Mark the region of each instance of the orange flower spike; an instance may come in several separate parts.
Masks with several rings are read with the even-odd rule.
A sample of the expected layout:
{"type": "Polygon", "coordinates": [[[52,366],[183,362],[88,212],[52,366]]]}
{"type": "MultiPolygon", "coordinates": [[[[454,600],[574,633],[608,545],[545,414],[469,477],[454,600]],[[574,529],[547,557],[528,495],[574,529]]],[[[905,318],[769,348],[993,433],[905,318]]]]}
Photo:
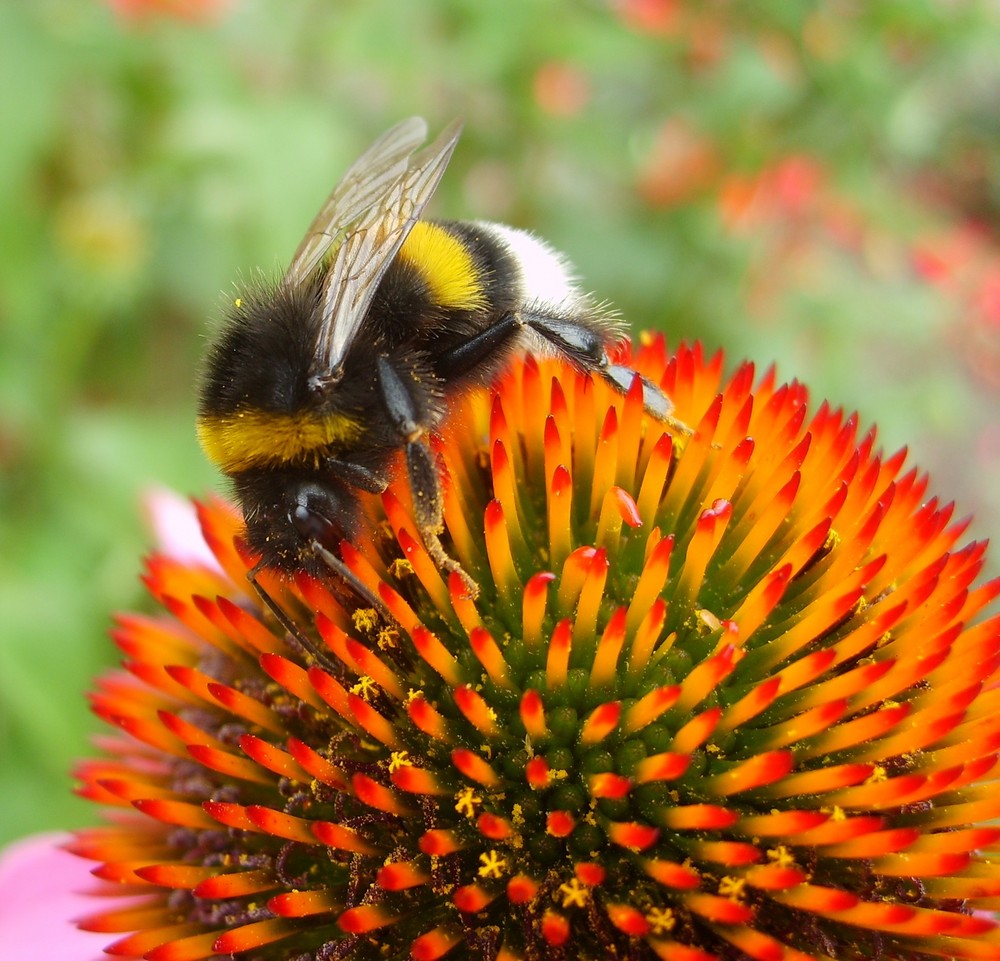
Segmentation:
{"type": "Polygon", "coordinates": [[[381,906],[372,904],[353,908],[342,913],[338,919],[338,925],[346,932],[350,934],[365,934],[395,923],[400,920],[399,916],[381,906]]]}
{"type": "Polygon", "coordinates": [[[606,492],[614,486],[618,463],[618,416],[615,407],[608,406],[599,434],[591,485],[591,494],[589,508],[589,517],[598,516],[601,511],[606,492]]]}
{"type": "Polygon", "coordinates": [[[365,804],[374,809],[401,817],[406,817],[415,815],[415,809],[404,803],[397,792],[385,786],[360,772],[356,772],[352,777],[350,782],[354,795],[365,804]]]}
{"type": "Polygon", "coordinates": [[[287,650],[271,630],[249,612],[224,596],[216,597],[217,608],[228,623],[235,635],[245,638],[249,643],[248,649],[253,653],[269,653],[277,650],[287,650]]]}
{"type": "Polygon", "coordinates": [[[645,432],[644,419],[644,387],[640,377],[635,377],[626,393],[619,418],[618,441],[618,452],[614,485],[626,491],[637,490],[636,480],[645,432]]]}
{"type": "Polygon", "coordinates": [[[552,567],[557,569],[567,563],[572,551],[572,535],[573,480],[568,468],[560,463],[552,473],[547,488],[547,509],[549,556],[552,567]]]}
{"type": "Polygon", "coordinates": [[[734,645],[725,645],[720,651],[697,666],[685,679],[681,686],[681,693],[676,706],[679,711],[687,712],[699,705],[724,677],[731,673],[735,665],[737,653],[734,645]]]}
{"type": "MultiPolygon", "coordinates": [[[[466,572],[475,572],[485,568],[485,551],[477,533],[481,526],[481,518],[471,505],[467,492],[472,485],[465,471],[457,471],[455,458],[449,456],[449,449],[440,452],[440,459],[443,464],[447,482],[442,484],[443,510],[455,558],[461,561],[463,568],[466,572]]],[[[455,571],[448,576],[448,585],[453,601],[457,594],[461,597],[469,593],[467,583],[455,571]],[[459,579],[457,585],[452,583],[455,578],[459,579]]]]}
{"type": "Polygon", "coordinates": [[[524,557],[528,551],[519,515],[520,507],[516,486],[516,480],[511,460],[508,454],[508,449],[499,438],[493,443],[491,453],[491,468],[494,481],[494,496],[501,506],[511,550],[514,554],[524,557]]]}
{"type": "Polygon", "coordinates": [[[389,775],[392,784],[404,791],[412,794],[436,796],[445,796],[449,794],[449,789],[434,772],[406,763],[395,768],[389,775]]]}
{"type": "Polygon", "coordinates": [[[574,610],[588,576],[591,572],[591,563],[598,553],[596,548],[589,546],[585,546],[576,549],[567,558],[563,565],[559,579],[559,587],[556,595],[558,612],[568,614],[574,610]]]}
{"type": "Polygon", "coordinates": [[[550,786],[552,779],[550,775],[550,769],[544,757],[540,756],[535,756],[528,761],[525,766],[525,779],[529,786],[534,790],[541,790],[550,786]]]}
{"type": "Polygon", "coordinates": [[[451,606],[463,629],[468,635],[475,629],[483,625],[476,605],[470,594],[468,585],[458,572],[450,572],[448,579],[448,587],[451,606]]]}
{"type": "Polygon", "coordinates": [[[656,518],[666,481],[673,462],[674,449],[673,438],[668,433],[662,433],[653,447],[645,467],[636,499],[638,515],[642,518],[656,518]]]}
{"type": "Polygon", "coordinates": [[[677,703],[682,691],[681,686],[673,685],[653,689],[632,705],[625,711],[622,720],[622,729],[627,734],[631,734],[642,729],[653,722],[677,703]]]}
{"type": "Polygon", "coordinates": [[[451,754],[452,764],[467,778],[490,788],[496,788],[500,783],[499,777],[490,765],[474,752],[464,749],[454,749],[451,754]]]}
{"type": "Polygon", "coordinates": [[[565,619],[558,623],[554,629],[547,654],[546,667],[546,677],[548,689],[553,692],[564,685],[566,681],[573,634],[572,621],[565,619]]]}
{"type": "Polygon", "coordinates": [[[487,552],[493,581],[501,597],[509,608],[513,605],[521,590],[521,586],[513,556],[507,521],[502,505],[494,498],[486,507],[484,518],[484,529],[487,552]]]}
{"type": "Polygon", "coordinates": [[[706,489],[705,502],[712,503],[718,500],[729,500],[737,493],[747,471],[755,450],[755,444],[752,438],[744,436],[733,448],[729,456],[719,459],[718,470],[714,480],[706,489]]]}
{"type": "Polygon", "coordinates": [[[461,682],[462,673],[457,662],[454,657],[444,646],[438,638],[422,625],[418,625],[412,633],[411,638],[413,645],[420,657],[440,675],[448,684],[455,685],[461,682]]]}
{"type": "Polygon", "coordinates": [[[274,734],[283,733],[284,725],[275,712],[257,700],[227,685],[212,682],[208,687],[213,699],[231,713],[274,734]]]}
{"type": "Polygon", "coordinates": [[[344,906],[334,893],[328,890],[312,890],[285,893],[270,899],[267,904],[269,910],[282,917],[307,917],[319,914],[335,913],[344,906]]]}
{"type": "Polygon", "coordinates": [[[568,439],[573,435],[565,433],[561,430],[555,414],[550,414],[545,418],[544,437],[544,477],[547,482],[551,482],[557,467],[562,467],[568,471],[572,462],[572,450],[568,439]]]}
{"type": "MultiPolygon", "coordinates": [[[[568,396],[572,409],[571,428],[566,436],[573,438],[572,455],[572,471],[575,489],[581,493],[594,491],[594,470],[597,457],[596,445],[592,440],[598,436],[600,420],[597,413],[595,393],[595,385],[590,378],[572,381],[572,392],[568,396]],[[579,443],[581,438],[587,438],[585,443],[579,443]]],[[[583,504],[589,503],[590,497],[585,497],[583,504]]]]}
{"type": "Polygon", "coordinates": [[[377,872],[376,883],[386,891],[395,891],[404,890],[425,884],[431,880],[431,875],[415,861],[408,862],[395,862],[384,866],[377,872]]]}
{"type": "Polygon", "coordinates": [[[188,752],[194,760],[209,769],[233,779],[268,785],[275,779],[257,765],[254,761],[202,744],[188,744],[188,752]]]}
{"type": "Polygon", "coordinates": [[[597,644],[590,674],[590,688],[597,690],[609,686],[616,674],[625,639],[627,609],[619,606],[608,622],[597,644]]]}
{"type": "Polygon", "coordinates": [[[671,747],[674,752],[682,754],[689,754],[704,744],[711,735],[721,715],[721,708],[711,708],[696,716],[680,728],[674,737],[671,747]]]}
{"type": "Polygon", "coordinates": [[[348,638],[346,642],[345,649],[359,675],[368,676],[387,694],[397,700],[402,700],[406,693],[397,673],[373,652],[358,641],[348,638]]]}
{"type": "Polygon", "coordinates": [[[590,558],[578,600],[574,630],[575,639],[592,639],[596,633],[598,620],[604,598],[604,590],[610,566],[607,551],[600,547],[590,558]]]}
{"type": "Polygon", "coordinates": [[[708,564],[720,543],[732,513],[732,506],[729,501],[717,500],[711,507],[702,511],[698,517],[695,532],[688,545],[682,570],[678,582],[675,595],[678,601],[685,606],[694,604],[699,594],[708,564]]]}
{"type": "Polygon", "coordinates": [[[522,466],[525,473],[531,476],[537,476],[541,468],[544,440],[545,420],[530,414],[546,411],[550,391],[544,379],[537,359],[530,354],[525,356],[523,365],[512,371],[513,376],[497,384],[497,390],[508,412],[508,421],[519,425],[519,432],[526,442],[518,446],[526,461],[522,466]]]}
{"type": "Polygon", "coordinates": [[[640,761],[635,772],[635,780],[640,784],[658,781],[669,781],[680,777],[686,772],[691,760],[691,755],[666,752],[660,754],[649,756],[640,761]]]}
{"type": "Polygon", "coordinates": [[[490,737],[495,736],[498,731],[496,713],[480,695],[467,684],[456,689],[452,693],[455,703],[466,718],[481,734],[490,737]]]}
{"type": "Polygon", "coordinates": [[[744,515],[732,536],[739,546],[737,550],[727,562],[722,576],[735,581],[741,580],[783,523],[787,521],[788,515],[795,501],[801,482],[801,474],[795,470],[779,490],[768,492],[766,502],[761,505],[760,511],[750,511],[744,515]],[[753,523],[747,524],[748,518],[753,523]]]}
{"type": "Polygon", "coordinates": [[[610,702],[601,705],[594,709],[582,726],[579,737],[580,743],[584,745],[592,745],[602,740],[610,734],[617,726],[621,716],[621,705],[617,702],[610,702]]]}
{"type": "Polygon", "coordinates": [[[341,791],[349,791],[349,781],[343,770],[308,745],[296,738],[290,737],[288,741],[289,753],[307,773],[320,782],[341,791]]]}
{"type": "Polygon", "coordinates": [[[550,734],[546,725],[544,706],[541,696],[537,691],[529,689],[522,696],[520,703],[520,717],[527,733],[534,741],[541,741],[550,734]]]}
{"type": "MultiPolygon", "coordinates": [[[[658,602],[662,603],[661,594],[670,571],[670,563],[674,542],[673,535],[660,538],[658,528],[654,528],[646,544],[652,542],[651,549],[647,549],[642,571],[631,598],[627,623],[627,633],[633,634],[641,620],[647,616],[651,606],[658,602]]],[[[645,656],[637,655],[636,660],[641,663],[647,659],[650,652],[646,651],[645,656]]]]}
{"type": "Polygon", "coordinates": [[[631,528],[641,527],[642,522],[632,496],[626,491],[613,485],[606,492],[602,500],[595,539],[597,545],[615,555],[618,551],[621,531],[623,523],[631,528]]]}
{"type": "Polygon", "coordinates": [[[348,707],[358,724],[373,737],[388,747],[394,749],[402,749],[402,744],[393,723],[378,712],[360,696],[352,693],[348,695],[348,707]]]}
{"type": "Polygon", "coordinates": [[[469,644],[473,652],[486,671],[493,683],[502,688],[512,689],[508,667],[503,654],[491,634],[484,627],[477,627],[472,630],[469,637],[469,644]]]}
{"type": "Polygon", "coordinates": [[[412,569],[413,573],[427,592],[434,597],[435,605],[446,610],[449,598],[449,590],[445,580],[420,538],[413,535],[406,529],[402,528],[396,531],[396,536],[404,557],[412,569]]]}
{"type": "Polygon", "coordinates": [[[386,605],[390,607],[390,612],[396,619],[399,624],[405,627],[413,618],[412,613],[409,618],[404,615],[402,610],[397,611],[391,607],[392,599],[390,595],[394,593],[391,587],[382,580],[368,558],[351,543],[345,540],[340,543],[340,552],[341,558],[358,580],[376,596],[381,598],[386,605]]]}
{"type": "Polygon", "coordinates": [[[548,586],[556,579],[556,575],[547,571],[541,571],[531,576],[525,585],[522,600],[522,615],[521,620],[523,639],[526,647],[533,650],[539,650],[543,642],[542,629],[548,598],[548,586]]]}
{"type": "Polygon", "coordinates": [[[634,676],[644,671],[653,659],[655,650],[657,659],[668,651],[676,637],[675,633],[663,638],[663,632],[668,610],[667,605],[661,598],[657,598],[649,608],[634,633],[628,658],[628,673],[634,676]]]}

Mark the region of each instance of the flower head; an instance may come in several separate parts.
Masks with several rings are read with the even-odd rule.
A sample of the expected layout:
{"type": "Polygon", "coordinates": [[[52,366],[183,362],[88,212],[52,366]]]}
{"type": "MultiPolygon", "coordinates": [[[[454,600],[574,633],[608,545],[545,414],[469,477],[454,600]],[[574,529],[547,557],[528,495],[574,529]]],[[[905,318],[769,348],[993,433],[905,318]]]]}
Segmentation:
{"type": "Polygon", "coordinates": [[[295,631],[285,631],[247,589],[239,519],[217,502],[200,506],[201,524],[219,567],[153,557],[146,580],[163,614],[122,617],[116,634],[127,668],[103,681],[94,696],[94,710],[122,732],[79,771],[85,795],[119,810],[111,826],[80,832],[74,850],[103,862],[97,873],[139,900],[105,907],[85,924],[122,935],[111,950],[116,956],[181,961],[232,955],[266,959],[636,959],[999,957],[1000,931],[982,912],[1000,897],[998,790],[1000,617],[982,617],[1000,583],[977,585],[985,546],[955,547],[965,528],[934,500],[924,502],[927,478],[875,450],[875,436],[827,405],[810,412],[805,389],[743,367],[724,382],[721,356],[706,360],[696,347],[671,356],[653,339],[630,362],[669,393],[694,437],[676,439],[643,412],[641,384],[623,397],[555,362],[518,361],[496,386],[460,400],[437,446],[447,476],[445,545],[483,589],[472,601],[460,576],[442,574],[422,547],[401,484],[365,504],[367,536],[342,547],[343,559],[383,608],[353,607],[333,582],[264,580],[295,631]]]}

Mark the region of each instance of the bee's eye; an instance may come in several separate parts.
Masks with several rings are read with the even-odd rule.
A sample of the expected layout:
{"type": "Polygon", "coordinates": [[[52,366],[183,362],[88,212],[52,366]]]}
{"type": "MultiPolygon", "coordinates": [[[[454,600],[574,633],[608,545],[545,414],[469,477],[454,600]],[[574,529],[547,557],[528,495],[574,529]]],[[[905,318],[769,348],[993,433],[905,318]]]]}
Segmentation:
{"type": "Polygon", "coordinates": [[[290,522],[302,539],[308,541],[318,541],[326,546],[344,535],[343,506],[337,492],[328,486],[311,483],[303,483],[294,490],[293,499],[288,516],[290,522]]]}

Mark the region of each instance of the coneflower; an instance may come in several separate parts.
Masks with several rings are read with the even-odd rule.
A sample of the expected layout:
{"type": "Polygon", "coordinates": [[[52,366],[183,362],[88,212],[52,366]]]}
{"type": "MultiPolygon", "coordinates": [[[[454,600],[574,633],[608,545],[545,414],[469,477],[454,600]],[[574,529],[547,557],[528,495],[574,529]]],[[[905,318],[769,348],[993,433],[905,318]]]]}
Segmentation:
{"type": "Polygon", "coordinates": [[[282,628],[248,588],[239,517],[218,501],[200,505],[202,529],[219,567],[154,556],[145,579],[162,613],[122,617],[114,635],[127,660],[93,694],[94,710],[119,731],[78,772],[84,795],[115,810],[109,826],[80,831],[72,849],[96,861],[112,895],[84,925],[108,932],[115,957],[179,961],[236,956],[259,961],[418,959],[641,961],[999,958],[1000,931],[986,911],[1000,904],[998,760],[1000,748],[1000,618],[983,614],[1000,592],[1000,582],[977,584],[986,546],[957,546],[966,526],[926,494],[927,477],[875,449],[875,435],[826,405],[810,411],[805,388],[743,366],[725,381],[721,355],[706,360],[697,346],[668,356],[661,339],[650,339],[629,362],[668,392],[694,436],[673,437],[644,413],[640,384],[624,397],[554,361],[515,363],[497,385],[458,402],[437,444],[446,477],[446,547],[482,588],[474,601],[460,576],[441,573],[421,546],[403,483],[365,504],[365,536],[342,547],[342,558],[382,605],[349,604],[330,582],[263,580],[295,631],[282,628]]]}

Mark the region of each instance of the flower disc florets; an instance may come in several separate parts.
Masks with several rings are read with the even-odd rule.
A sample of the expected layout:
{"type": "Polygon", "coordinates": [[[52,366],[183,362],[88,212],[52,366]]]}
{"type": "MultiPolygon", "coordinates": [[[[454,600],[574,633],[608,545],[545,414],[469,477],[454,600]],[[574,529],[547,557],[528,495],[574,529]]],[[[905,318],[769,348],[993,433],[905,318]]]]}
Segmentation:
{"type": "Polygon", "coordinates": [[[139,900],[90,918],[90,927],[129,933],[112,948],[118,956],[180,961],[235,955],[256,959],[526,959],[707,961],[711,959],[1000,957],[1000,933],[982,913],[999,895],[996,777],[1000,732],[1000,623],[975,617],[1000,593],[998,583],[976,586],[984,545],[954,548],[964,528],[934,501],[922,503],[927,479],[874,452],[874,436],[825,406],[810,415],[801,385],[779,386],[745,366],[723,384],[720,360],[686,348],[669,359],[656,339],[631,361],[670,395],[695,436],[673,437],[643,411],[641,384],[624,397],[556,362],[518,361],[497,386],[459,401],[437,446],[447,478],[445,547],[482,588],[474,601],[459,573],[441,574],[422,546],[401,484],[365,505],[368,535],[342,547],[343,559],[380,605],[353,605],[335,583],[264,577],[265,588],[295,628],[287,632],[247,589],[238,520],[217,503],[200,508],[205,537],[220,561],[218,571],[154,557],[147,582],[167,615],[123,618],[117,636],[129,672],[108,678],[94,697],[95,709],[125,735],[79,771],[87,796],[127,811],[110,827],[80,833],[75,850],[105,862],[97,873],[139,900]]]}

